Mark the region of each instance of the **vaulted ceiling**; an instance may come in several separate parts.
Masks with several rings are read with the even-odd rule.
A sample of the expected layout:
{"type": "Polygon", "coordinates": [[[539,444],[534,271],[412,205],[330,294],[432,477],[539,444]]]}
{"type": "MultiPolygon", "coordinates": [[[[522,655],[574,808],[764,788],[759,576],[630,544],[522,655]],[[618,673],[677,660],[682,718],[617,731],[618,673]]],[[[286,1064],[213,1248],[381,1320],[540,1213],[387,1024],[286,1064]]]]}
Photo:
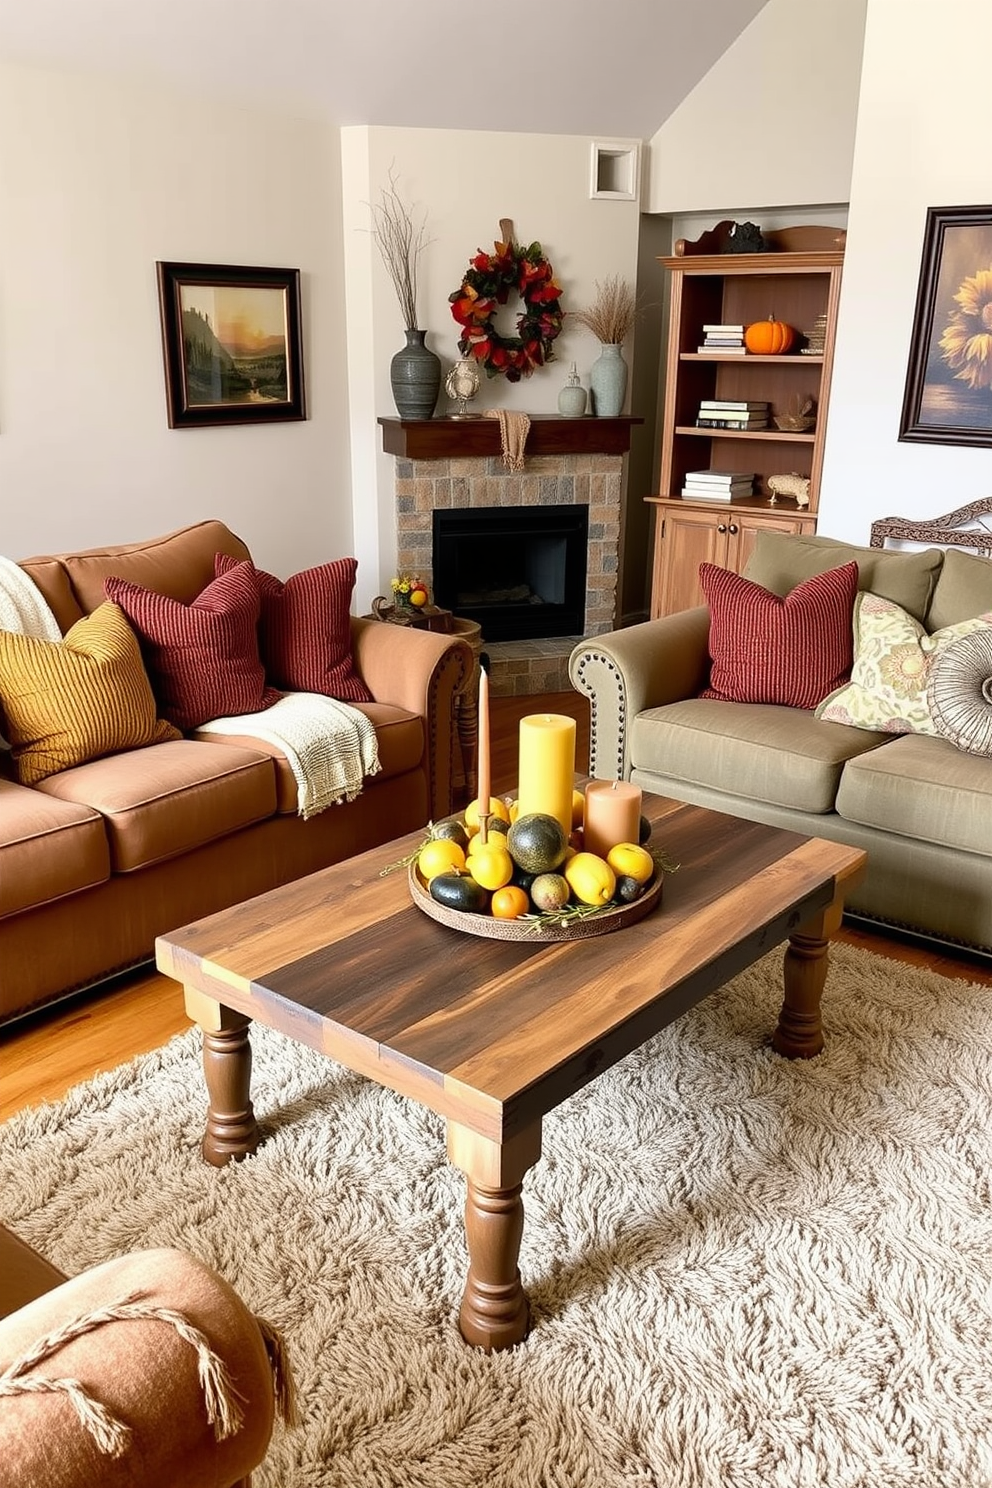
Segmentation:
{"type": "Polygon", "coordinates": [[[334,123],[650,138],[760,10],[767,0],[548,0],[479,6],[463,0],[326,0],[0,0],[0,61],[95,71],[170,84],[245,104],[319,118],[334,123]]]}

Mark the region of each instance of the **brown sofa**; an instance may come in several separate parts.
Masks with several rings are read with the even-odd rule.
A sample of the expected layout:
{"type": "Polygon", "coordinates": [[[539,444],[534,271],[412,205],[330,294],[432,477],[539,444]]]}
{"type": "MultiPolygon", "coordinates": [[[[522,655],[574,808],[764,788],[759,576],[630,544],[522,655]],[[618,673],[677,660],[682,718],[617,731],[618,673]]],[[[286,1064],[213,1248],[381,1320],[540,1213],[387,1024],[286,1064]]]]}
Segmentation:
{"type": "Polygon", "coordinates": [[[0,1225],[0,1413],[0,1480],[14,1488],[123,1488],[140,1482],[147,1488],[236,1488],[265,1456],[278,1407],[285,1416],[292,1412],[285,1361],[275,1334],[254,1318],[234,1291],[216,1272],[183,1252],[167,1249],[139,1251],[94,1267],[70,1280],[11,1232],[0,1225]],[[216,1393],[218,1425],[211,1426],[198,1358],[207,1361],[207,1382],[216,1393]],[[67,1391],[53,1382],[76,1383],[83,1413],[77,1412],[67,1391]],[[163,1310],[200,1334],[182,1336],[163,1310]],[[110,1433],[101,1438],[100,1425],[110,1425],[110,1433]],[[198,1355],[198,1343],[214,1356],[198,1355]],[[96,1314],[116,1313],[97,1322],[96,1314]]]}
{"type": "MultiPolygon", "coordinates": [[[[375,724],[381,770],[366,780],[358,797],[304,820],[297,813],[297,783],[276,746],[257,740],[202,734],[102,757],[24,787],[0,764],[0,1023],[150,958],[157,935],[416,829],[451,810],[456,761],[455,698],[472,673],[473,657],[466,642],[447,635],[360,619],[351,620],[354,663],[375,701],[360,705],[375,724]]],[[[114,574],[188,603],[214,578],[215,553],[250,558],[246,545],[221,522],[210,520],[144,543],[22,560],[20,565],[42,592],[64,632],[104,602],[105,577],[114,574]]]]}

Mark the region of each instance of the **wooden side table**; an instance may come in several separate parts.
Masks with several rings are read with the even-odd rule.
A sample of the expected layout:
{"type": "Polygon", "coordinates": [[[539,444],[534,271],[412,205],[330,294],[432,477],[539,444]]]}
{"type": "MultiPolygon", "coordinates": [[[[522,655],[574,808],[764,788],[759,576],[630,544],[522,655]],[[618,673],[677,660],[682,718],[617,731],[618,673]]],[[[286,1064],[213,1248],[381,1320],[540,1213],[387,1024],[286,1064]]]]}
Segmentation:
{"type": "Polygon", "coordinates": [[[460,769],[456,758],[453,783],[456,794],[464,793],[466,804],[475,798],[477,785],[478,695],[482,638],[480,625],[476,622],[454,616],[450,611],[430,605],[425,613],[396,606],[380,597],[373,601],[372,613],[363,618],[439,631],[464,639],[472,650],[474,665],[464,685],[454,698],[456,727],[461,761],[460,769]]]}
{"type": "Polygon", "coordinates": [[[450,633],[465,640],[473,651],[474,665],[465,685],[455,697],[456,725],[462,761],[461,772],[456,766],[453,784],[456,790],[466,792],[466,802],[475,799],[477,784],[478,696],[482,643],[481,628],[477,622],[453,616],[450,625],[450,633]]]}

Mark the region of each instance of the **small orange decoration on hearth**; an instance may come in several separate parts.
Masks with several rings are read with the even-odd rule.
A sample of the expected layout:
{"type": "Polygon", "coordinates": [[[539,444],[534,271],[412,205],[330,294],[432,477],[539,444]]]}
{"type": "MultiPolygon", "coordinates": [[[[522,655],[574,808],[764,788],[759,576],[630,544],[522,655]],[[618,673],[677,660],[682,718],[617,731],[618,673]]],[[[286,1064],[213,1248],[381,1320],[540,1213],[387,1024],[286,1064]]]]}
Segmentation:
{"type": "Polygon", "coordinates": [[[767,320],[754,322],[746,328],[744,335],[745,347],[751,354],[764,355],[784,354],[790,351],[796,339],[796,331],[792,326],[777,320],[772,315],[767,320]]]}

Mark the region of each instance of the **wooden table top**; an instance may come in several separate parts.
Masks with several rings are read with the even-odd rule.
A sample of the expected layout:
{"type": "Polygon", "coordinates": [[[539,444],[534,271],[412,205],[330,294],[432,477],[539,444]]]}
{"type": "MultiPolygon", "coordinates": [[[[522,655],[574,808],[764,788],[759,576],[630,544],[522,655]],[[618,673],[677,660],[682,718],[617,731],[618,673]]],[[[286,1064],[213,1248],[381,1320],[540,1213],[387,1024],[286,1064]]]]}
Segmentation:
{"type": "Polygon", "coordinates": [[[651,841],[682,866],[666,878],[660,906],[638,923],[598,937],[554,943],[484,939],[440,925],[412,904],[405,867],[382,876],[382,869],[417,850],[424,833],[415,833],[158,938],[158,969],[201,994],[276,1029],[497,1142],[504,1142],[783,940],[861,876],[866,855],[855,849],[647,795],[643,809],[655,827],[651,841]]]}

